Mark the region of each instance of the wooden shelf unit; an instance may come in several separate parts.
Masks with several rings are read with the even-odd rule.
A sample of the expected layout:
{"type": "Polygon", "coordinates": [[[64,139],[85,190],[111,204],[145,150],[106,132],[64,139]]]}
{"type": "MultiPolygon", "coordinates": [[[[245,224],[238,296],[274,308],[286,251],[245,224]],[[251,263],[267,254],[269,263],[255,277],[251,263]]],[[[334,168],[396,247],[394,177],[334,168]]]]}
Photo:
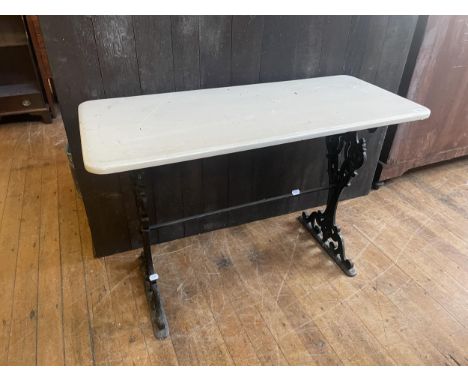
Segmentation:
{"type": "Polygon", "coordinates": [[[45,88],[42,83],[38,69],[35,55],[30,43],[27,27],[23,16],[0,16],[0,57],[3,57],[0,61],[0,117],[9,115],[24,114],[33,114],[40,115],[44,122],[50,123],[52,115],[51,104],[46,101],[45,88]]]}

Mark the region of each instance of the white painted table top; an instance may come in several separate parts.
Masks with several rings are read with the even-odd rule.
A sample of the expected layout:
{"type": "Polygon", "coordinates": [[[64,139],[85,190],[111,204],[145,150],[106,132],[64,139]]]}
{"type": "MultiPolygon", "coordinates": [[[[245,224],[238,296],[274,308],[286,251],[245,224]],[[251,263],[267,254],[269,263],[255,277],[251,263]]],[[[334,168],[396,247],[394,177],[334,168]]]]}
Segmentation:
{"type": "Polygon", "coordinates": [[[318,78],[159,94],[88,101],[79,105],[79,119],[83,156],[85,167],[90,173],[107,174],[156,166],[314,138],[429,118],[430,109],[351,76],[331,76],[318,78]]]}

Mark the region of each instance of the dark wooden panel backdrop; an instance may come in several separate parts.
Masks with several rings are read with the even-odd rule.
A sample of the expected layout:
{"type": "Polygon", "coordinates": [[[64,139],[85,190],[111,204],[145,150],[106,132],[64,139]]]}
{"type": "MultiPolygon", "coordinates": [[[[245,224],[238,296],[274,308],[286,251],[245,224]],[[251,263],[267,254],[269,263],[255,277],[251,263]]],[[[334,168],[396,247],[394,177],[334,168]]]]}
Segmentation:
{"type": "MultiPolygon", "coordinates": [[[[79,185],[84,199],[97,255],[105,255],[139,246],[134,205],[127,173],[99,177],[88,173],[83,169],[78,126],[77,107],[80,102],[91,99],[265,82],[339,74],[354,75],[394,92],[398,89],[417,20],[415,16],[90,16],[43,16],[41,22],[79,185]]],[[[295,188],[303,190],[324,187],[327,182],[324,139],[307,141],[150,169],[148,185],[152,196],[150,200],[153,221],[163,222],[291,192],[295,188]]],[[[183,223],[160,229],[153,237],[153,241],[166,241],[179,237],[317,205],[324,202],[325,191],[318,191],[309,194],[183,223]]],[[[364,133],[368,140],[368,161],[353,185],[345,194],[347,198],[366,194],[370,189],[386,128],[382,128],[373,134],[364,133]]]]}

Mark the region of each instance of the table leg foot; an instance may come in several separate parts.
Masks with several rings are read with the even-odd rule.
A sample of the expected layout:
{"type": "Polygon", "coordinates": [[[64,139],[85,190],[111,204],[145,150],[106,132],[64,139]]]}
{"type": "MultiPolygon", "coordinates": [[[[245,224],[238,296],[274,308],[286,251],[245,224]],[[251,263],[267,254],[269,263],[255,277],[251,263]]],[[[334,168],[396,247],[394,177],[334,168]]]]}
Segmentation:
{"type": "Polygon", "coordinates": [[[145,272],[145,277],[144,281],[145,289],[146,296],[150,312],[150,317],[152,324],[155,337],[159,339],[165,339],[169,334],[169,327],[167,319],[161,297],[159,287],[156,281],[150,281],[145,269],[145,261],[143,253],[142,256],[142,271],[145,272]]]}
{"type": "Polygon", "coordinates": [[[343,237],[340,235],[338,226],[334,226],[329,234],[324,233],[324,228],[320,218],[321,213],[320,211],[314,212],[308,215],[304,212],[297,218],[302,224],[331,258],[342,270],[347,276],[351,277],[356,276],[357,272],[352,261],[345,256],[344,241],[343,237]]]}
{"type": "Polygon", "coordinates": [[[385,184],[385,182],[383,181],[377,181],[372,183],[372,189],[377,190],[384,186],[385,184]]]}

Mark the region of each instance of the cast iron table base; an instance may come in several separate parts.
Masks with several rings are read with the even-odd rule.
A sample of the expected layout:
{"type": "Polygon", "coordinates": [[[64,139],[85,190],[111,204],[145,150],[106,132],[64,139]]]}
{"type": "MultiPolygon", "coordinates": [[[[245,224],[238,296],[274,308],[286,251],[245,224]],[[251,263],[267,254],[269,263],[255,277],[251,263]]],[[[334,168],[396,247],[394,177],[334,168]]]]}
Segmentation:
{"type": "Polygon", "coordinates": [[[345,252],[344,240],[335,221],[336,213],[339,197],[344,187],[349,186],[352,178],[357,175],[356,170],[360,168],[364,163],[366,159],[366,143],[364,138],[359,139],[357,132],[349,132],[344,134],[330,136],[326,138],[328,164],[329,186],[327,204],[324,211],[316,211],[309,214],[305,212],[298,218],[299,220],[325,251],[343,271],[347,275],[351,277],[357,274],[356,270],[352,261],[346,257],[345,252]],[[340,167],[340,152],[342,159],[340,167]]]}
{"type": "MultiPolygon", "coordinates": [[[[348,276],[355,276],[356,272],[353,262],[346,257],[345,253],[344,240],[340,233],[340,229],[335,222],[336,211],[340,194],[345,187],[349,186],[352,178],[357,175],[356,170],[362,166],[366,158],[366,143],[364,138],[359,138],[357,132],[349,132],[342,134],[326,137],[329,183],[327,205],[324,211],[316,211],[309,214],[303,212],[299,220],[326,252],[348,276]]],[[[152,255],[150,241],[150,230],[158,226],[151,226],[149,222],[147,200],[144,177],[144,170],[139,170],[131,173],[135,198],[137,207],[143,246],[142,261],[145,277],[144,281],[147,298],[151,314],[151,319],[155,336],[159,339],[165,339],[169,334],[169,328],[159,290],[158,281],[159,277],[155,270],[152,255]]]]}

